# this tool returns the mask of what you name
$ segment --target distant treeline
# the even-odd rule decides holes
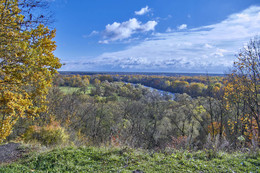
[[[153,75],[149,76],[145,75],[81,75],[58,75],[56,78],[54,83],[58,86],[82,87],[89,84],[89,83],[94,84],[105,81],[111,82],[116,81],[121,81],[129,83],[137,84],[141,84],[147,86],[157,89],[174,93],[186,93],[193,97],[202,96],[206,96],[205,92],[209,85],[216,91],[223,85],[223,81],[224,77],[218,76],[181,76],[179,77],[175,76],[169,77],[171,76],[158,76]]]
[[[155,76],[173,76],[177,77],[184,76],[225,76],[225,74],[217,73],[179,73],[161,72],[94,72],[76,71],[59,71],[60,74],[65,75],[138,75]]]

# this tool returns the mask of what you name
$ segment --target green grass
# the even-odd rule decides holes
[[[75,92],[81,88],[78,87],[59,87],[61,91],[65,93],[66,94],[73,94],[71,93]]]
[[[77,91],[81,88],[79,87],[67,87],[61,86],[63,87],[59,87],[61,91],[65,93],[66,94],[72,94],[72,93]],[[95,87],[91,84],[90,84],[87,89],[86,92],[86,94],[90,94],[91,93],[91,89],[92,89]]]
[[[86,94],[90,94],[92,89],[96,87],[92,84],[89,84],[87,90],[86,89]]]
[[[83,147],[76,148],[70,147],[69,148],[59,149],[55,149],[51,151],[39,154],[35,154],[25,159],[22,159],[18,162],[0,167],[0,172],[10,173],[17,172],[93,172],[120,172],[124,173],[131,172],[134,170],[141,170],[146,173],[163,172],[161,173],[180,172],[260,172],[260,153],[252,155],[239,153],[234,153],[230,154],[221,152],[222,153],[217,153],[210,151],[200,151],[191,153],[187,151],[178,151],[171,153],[158,153],[141,150],[125,149],[116,149],[118,148],[110,149],[103,148]]]

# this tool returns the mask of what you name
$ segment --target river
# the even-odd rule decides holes
[[[175,93],[173,93],[166,91],[161,90],[151,87],[140,84],[137,84],[126,82],[123,83],[130,84],[136,86],[136,85],[140,85],[146,88],[147,88],[152,91],[156,91],[162,96],[167,96],[167,95],[171,97],[171,100],[174,100],[175,98]]]

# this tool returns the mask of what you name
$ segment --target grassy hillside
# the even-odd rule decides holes
[[[39,154],[35,154],[10,165],[2,165],[0,168],[0,172],[10,173],[17,172],[132,172],[135,170],[140,170],[147,173],[154,172],[163,172],[167,173],[172,172],[260,172],[260,154],[255,154],[253,155],[238,153],[229,154],[225,153],[218,153],[211,151],[202,151],[190,153],[188,151],[180,152],[180,151],[172,153],[160,153],[129,149],[108,149],[102,148],[82,147],[78,148],[68,147],[70,148],[57,149]]]

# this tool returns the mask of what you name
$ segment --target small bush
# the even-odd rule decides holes
[[[55,121],[53,121],[48,125],[44,127],[34,126],[30,126],[26,132],[25,131],[24,138],[25,142],[35,141],[38,142],[43,145],[48,146],[60,145],[68,142],[69,136],[63,127],[61,127],[59,123]]]

